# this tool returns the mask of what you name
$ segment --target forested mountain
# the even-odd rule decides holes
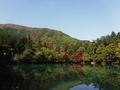
[[[82,58],[83,49],[85,48],[81,48],[87,45],[88,45],[89,41],[82,41],[75,39],[71,37],[66,34],[62,33],[61,31],[53,30],[45,28],[32,28],[18,25],[10,24],[1,24],[0,27],[3,31],[8,33],[12,36],[14,36],[14,39],[11,39],[16,41],[14,41],[14,45],[12,46],[11,46],[13,50],[15,56],[21,56],[19,57],[26,60],[29,59],[33,59],[33,57],[28,55],[25,57],[24,58],[24,53],[33,53],[33,55],[35,57],[34,55],[38,55],[37,57],[40,61],[41,58],[43,62],[44,61],[46,60],[51,61],[56,59],[58,62],[58,58],[59,60],[68,61],[70,59],[72,60],[73,57],[77,57],[77,58],[74,58],[74,62],[75,61],[79,61],[83,59]],[[41,53],[44,56],[40,56]],[[78,55],[79,56],[79,60],[78,59]],[[20,39],[18,40],[15,39]],[[25,42],[26,40],[26,44]],[[80,56],[79,54],[80,52]],[[30,57],[27,57],[28,56]]]
[[[53,30],[45,28],[32,28],[18,25],[10,24],[1,24],[0,27],[0,58],[8,60],[9,59],[5,56],[10,57],[8,58],[17,62],[33,62],[37,63],[46,62],[79,62],[84,61],[107,62],[112,62],[115,64],[116,64],[120,63],[120,32],[116,33],[114,31],[109,35],[103,36],[91,42],[89,41],[83,41],[75,39],[65,34],[60,31]]]
[[[24,26],[12,24],[0,24],[0,28],[7,31],[11,34],[17,36],[23,37],[30,34],[31,38],[36,41],[37,39],[37,41],[41,39],[42,40],[47,41],[51,41],[51,40],[55,42],[56,43],[61,43],[63,41],[72,41],[70,40],[75,41],[79,41],[74,39],[75,38],[72,38],[66,34],[62,33],[64,32],[59,31],[46,28],[32,28]]]

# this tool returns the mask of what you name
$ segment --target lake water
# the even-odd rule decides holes
[[[12,65],[8,66],[5,68],[0,69],[0,90],[120,90],[120,66],[100,66],[84,65],[84,66],[77,64],[43,64],[39,65]]]

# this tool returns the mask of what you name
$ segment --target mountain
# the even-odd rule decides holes
[[[82,44],[84,43],[89,43],[89,41],[81,41],[77,39],[73,38],[66,34],[60,31],[55,30],[46,28],[35,28],[23,26],[14,24],[0,24],[0,28],[8,32],[13,35],[21,38],[22,37],[30,37],[35,44],[36,44],[40,43],[42,46],[46,46],[48,48],[52,50],[55,49],[55,51],[69,53],[77,53],[77,51],[79,48],[80,47],[86,44]]]
[[[79,42],[79,40],[75,39],[60,31],[55,30],[46,28],[33,28],[19,25],[11,24],[0,24],[0,28],[7,31],[11,34],[19,37],[23,37],[29,35],[30,35],[33,41],[35,41],[42,40],[43,42],[43,40],[49,42],[47,41],[52,41],[56,43],[69,42],[69,43],[72,42]]]
[[[50,29],[46,28],[34,28],[23,26],[12,24],[0,24],[0,58],[6,58],[5,60],[10,60],[5,57],[7,56],[5,55],[9,55],[13,60],[17,60],[15,59],[16,57],[20,60],[22,60],[26,62],[34,62],[30,60],[39,60],[36,62],[61,62],[62,59],[62,62],[79,62],[82,60],[89,61],[93,60],[97,62],[111,62],[120,63],[120,32],[117,33],[117,35],[114,31],[110,34],[112,35],[103,36],[92,42],[88,41],[83,41],[75,39],[64,33],[60,31]]]
[[[35,28],[18,25],[12,24],[0,24],[0,29],[3,33],[0,37],[1,48],[2,47],[8,48],[6,52],[13,50],[11,51],[15,54],[14,55],[13,59],[16,58],[16,54],[21,60],[21,58],[24,60],[30,60],[35,58],[37,60],[44,60],[43,62],[46,60],[50,60],[54,62],[54,60],[59,60],[63,59],[64,60],[68,60],[74,56],[75,57],[74,60],[81,60],[82,58],[81,54],[82,54],[85,46],[86,48],[88,44],[92,42],[86,41],[81,41],[77,39],[73,38],[66,34],[60,31],[55,30],[46,28]],[[2,52],[1,53],[3,54],[1,54],[4,58],[4,53]],[[79,53],[81,55],[75,56],[75,55]],[[4,48],[2,51],[5,51]]]

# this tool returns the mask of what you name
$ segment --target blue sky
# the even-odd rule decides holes
[[[120,31],[120,0],[0,0],[0,24],[11,23],[16,24],[33,27],[44,28],[49,28],[61,31],[71,36],[72,37],[82,40],[94,40],[102,36],[109,34],[113,31],[117,32],[116,33]]]

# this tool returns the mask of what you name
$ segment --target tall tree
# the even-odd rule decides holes
[[[30,34],[28,34],[27,41],[25,45],[25,48],[28,49],[32,49],[33,42]]]
[[[120,60],[120,43],[118,43],[118,47],[116,49],[116,58],[117,56]]]

